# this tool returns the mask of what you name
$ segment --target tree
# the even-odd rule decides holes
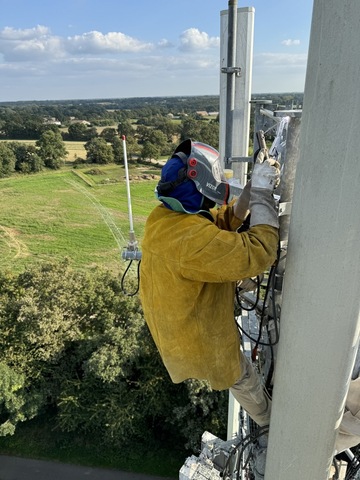
[[[114,153],[111,145],[108,145],[105,139],[98,137],[99,138],[94,138],[89,141],[85,144],[85,148],[87,152],[87,156],[86,157],[89,162],[93,163],[102,164],[106,164],[114,162]]]
[[[127,119],[125,119],[118,123],[118,125],[117,130],[120,136],[125,135],[126,137],[130,136],[134,134],[134,130],[132,126],[130,121]]]
[[[42,170],[44,165],[43,161],[39,155],[38,155],[36,147],[33,145],[28,145],[24,143],[18,142],[10,142],[9,146],[14,153],[16,158],[15,170],[25,173],[38,172]]]
[[[122,140],[117,136],[115,136],[111,142],[113,151],[114,158],[114,162],[118,164],[121,164],[123,160],[123,149]]]
[[[205,382],[189,381],[176,386],[171,382],[144,321],[139,298],[127,296],[122,292],[120,278],[110,272],[95,270],[88,272],[73,270],[67,261],[32,266],[19,275],[0,272],[0,335],[0,435],[13,434],[17,423],[30,419],[49,408],[56,413],[54,426],[63,431],[76,432],[76,436],[96,435],[99,442],[116,445],[142,438],[145,431],[154,436],[172,437],[176,441],[198,446],[202,432],[207,429],[220,436],[225,434],[227,392],[213,392]]]
[[[9,146],[5,143],[0,142],[0,177],[4,177],[10,175],[14,172],[15,168],[16,159],[15,155]]]
[[[38,153],[40,157],[43,161],[45,166],[49,168],[55,169],[59,169],[63,164],[67,154],[68,153],[66,149],[60,133],[52,130],[47,130],[41,135],[39,140],[35,143],[38,148]]]
[[[154,159],[156,159],[155,160],[159,158],[161,153],[161,150],[159,146],[154,144],[149,141],[146,141],[143,146],[141,152],[141,156],[144,160],[149,159],[149,160]]]
[[[104,138],[107,142],[112,143],[114,139],[117,135],[117,130],[111,127],[107,127],[103,129],[100,135],[100,137]]]
[[[78,141],[88,141],[97,136],[97,131],[95,127],[90,127],[80,122],[78,122],[71,124],[68,128],[68,133],[67,137],[69,140]]]

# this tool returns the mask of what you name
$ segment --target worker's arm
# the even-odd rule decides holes
[[[272,192],[278,183],[280,174],[277,162],[271,159],[264,160],[264,152],[260,151],[260,162],[255,164],[252,177],[249,204],[251,215],[250,229],[240,234],[221,229],[221,223],[230,223],[236,218],[232,206],[220,210],[217,217],[215,224],[199,225],[191,231],[191,235],[187,236],[184,231],[183,253],[181,263],[183,275],[192,279],[207,282],[215,282],[234,281],[260,274],[274,263],[277,255],[278,239],[278,217]]]

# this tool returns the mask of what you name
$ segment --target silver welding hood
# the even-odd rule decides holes
[[[181,143],[174,152],[172,156],[178,156],[183,162],[186,167],[186,177],[194,182],[198,191],[203,195],[218,204],[222,205],[228,202],[230,191],[230,187],[224,175],[220,160],[219,152],[214,148],[206,144],[188,139]]]

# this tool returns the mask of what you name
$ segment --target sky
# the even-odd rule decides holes
[[[87,99],[203,95],[219,95],[220,67],[220,12],[228,9],[228,0],[59,0],[0,0],[0,101]],[[238,0],[238,8],[251,7],[255,9],[253,56],[252,93],[304,92],[308,48],[309,44],[313,0]]]

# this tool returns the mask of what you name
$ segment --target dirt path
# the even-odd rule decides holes
[[[29,255],[28,248],[26,244],[17,238],[18,235],[15,229],[14,229],[0,225],[0,231],[4,232],[4,235],[0,234],[0,238],[2,236],[4,240],[10,251],[14,251],[13,258],[25,257]]]

